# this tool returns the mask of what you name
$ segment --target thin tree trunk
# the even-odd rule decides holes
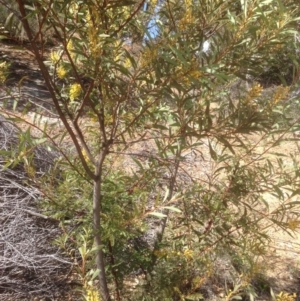
[[[93,198],[93,220],[94,236],[97,249],[96,254],[96,260],[97,268],[100,271],[98,276],[100,285],[100,290],[102,301],[111,301],[107,284],[107,280],[106,276],[104,258],[102,249],[101,228],[101,221],[100,217],[101,209],[101,192],[102,176],[101,178],[102,172],[102,167],[104,159],[104,155],[102,152],[102,155],[97,163],[96,169],[96,173],[97,177],[94,181]]]

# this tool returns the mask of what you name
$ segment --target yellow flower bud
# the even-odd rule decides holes
[[[69,95],[70,100],[73,101],[79,97],[82,91],[80,84],[76,83],[74,84],[72,84],[70,88]]]

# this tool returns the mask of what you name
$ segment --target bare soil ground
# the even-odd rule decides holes
[[[265,264],[267,268],[267,273],[270,284],[276,292],[282,291],[297,294],[297,300],[300,300],[300,236],[299,229],[291,234],[292,236],[278,228],[274,227],[269,229],[269,233],[272,239],[268,256],[266,258]],[[285,155],[292,154],[299,158],[299,153],[300,141],[293,142],[287,142],[275,147],[272,152],[284,153]],[[271,207],[273,203],[279,203],[272,195],[268,195],[268,200]],[[288,157],[283,158],[285,166],[292,166],[292,160]],[[299,196],[295,196],[293,200],[299,201]],[[271,159],[272,155],[265,154]],[[266,301],[269,299],[261,299]],[[299,206],[299,212],[300,210],[300,204]]]

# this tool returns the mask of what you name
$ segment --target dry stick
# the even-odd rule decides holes
[[[59,221],[56,219],[42,214],[26,209],[20,209],[23,211],[31,215],[42,218],[48,220]]]

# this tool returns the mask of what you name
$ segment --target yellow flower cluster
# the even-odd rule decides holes
[[[181,31],[185,30],[189,24],[195,23],[194,22],[195,20],[192,13],[192,0],[185,0],[185,3],[186,11],[183,17],[179,22],[178,26]]]
[[[65,77],[67,73],[66,69],[62,66],[59,66],[56,71],[58,78],[62,79],[65,78]]]
[[[0,84],[3,84],[5,81],[7,76],[8,66],[7,62],[0,62]]]
[[[69,40],[67,44],[67,49],[70,54],[71,58],[74,59],[75,59],[75,55],[74,48],[75,50],[72,40]]]
[[[247,92],[246,99],[245,99],[247,103],[251,103],[251,101],[258,97],[259,96],[260,96],[263,89],[263,88],[259,83],[255,82],[249,91]]]
[[[52,51],[50,55],[50,59],[53,64],[57,64],[60,58],[60,54],[59,56],[58,52],[54,51]]]
[[[101,41],[99,37],[99,28],[94,24],[98,24],[100,23],[99,16],[94,14],[91,16],[90,12],[87,12],[86,16],[87,24],[87,31],[89,43],[89,48],[90,52],[93,57],[97,57],[101,55],[102,49],[101,45]],[[96,13],[97,9],[92,8],[91,11],[95,11]]]
[[[284,292],[280,292],[277,296],[276,294],[276,301],[295,301],[297,297],[298,296],[294,293],[295,294],[289,294]]]
[[[194,253],[194,251],[189,249],[186,249],[182,254],[185,258],[189,260],[192,259],[193,259]]]
[[[69,97],[71,101],[73,101],[79,97],[82,91],[80,84],[76,83],[74,84],[72,84],[69,91]]]
[[[89,49],[93,57],[96,57],[101,55],[101,53],[102,49],[101,44],[98,38],[97,31],[98,31],[97,28],[91,26],[88,31],[89,45]]]
[[[151,48],[153,49],[147,48],[143,53],[141,59],[141,65],[142,67],[146,67],[149,66],[152,61],[156,58],[158,53],[156,48]]]
[[[158,0],[149,0],[150,5],[153,7],[155,7],[157,3]]]
[[[281,100],[285,99],[289,92],[290,88],[288,87],[284,87],[281,85],[278,87],[277,87],[276,91],[273,96],[271,103],[271,105],[275,105],[281,101]]]
[[[190,7],[186,12],[182,19],[179,22],[178,26],[181,31],[186,30],[188,25],[192,24],[194,21],[194,16],[193,18],[192,14]]]
[[[295,231],[300,225],[300,221],[298,220],[289,220],[287,223],[288,228],[293,231]]]
[[[129,58],[126,58],[124,62],[124,67],[128,69],[132,67],[132,66],[131,62]]]
[[[196,63],[193,65],[192,63],[192,67],[188,69],[182,66],[182,65],[177,67],[175,70],[176,71],[175,73],[176,79],[180,79],[181,82],[187,85],[188,85],[191,83],[191,79],[198,79],[202,76],[202,72],[199,69]]]
[[[265,267],[261,264],[259,263],[255,263],[251,266],[250,270],[245,273],[240,275],[241,284],[241,288],[242,286],[244,288],[249,286],[255,277],[260,274],[263,274],[264,270]]]
[[[86,301],[100,301],[100,297],[98,292],[93,287],[89,286],[90,287],[86,288],[86,295],[85,297]]]

